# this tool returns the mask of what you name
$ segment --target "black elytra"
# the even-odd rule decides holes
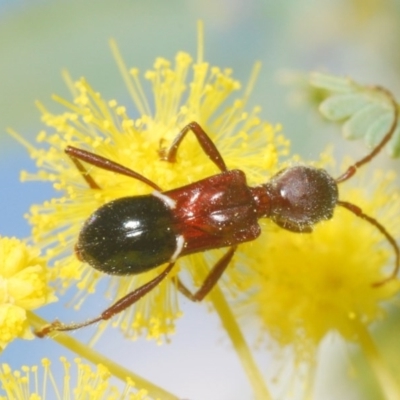
[[[128,275],[141,273],[169,261],[176,250],[177,242],[177,235],[173,228],[174,217],[169,206],[158,197],[150,195],[121,198],[110,202],[101,207],[93,213],[85,223],[80,233],[76,247],[77,257],[88,263],[94,268],[111,275]]]

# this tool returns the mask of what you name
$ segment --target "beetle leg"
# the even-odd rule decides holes
[[[200,145],[204,152],[210,159],[222,172],[227,171],[227,168],[223,159],[220,153],[213,142],[207,134],[198,123],[193,121],[184,127],[177,136],[172,143],[170,147],[166,152],[166,154],[161,154],[161,158],[166,161],[171,162],[176,162],[176,154],[179,146],[189,131],[194,133]]]
[[[176,284],[179,291],[189,299],[192,301],[197,302],[202,301],[207,294],[211,291],[229,264],[238,246],[232,246],[217,262],[212,268],[201,286],[194,294],[177,278]]]
[[[68,151],[66,150],[70,150],[70,147],[66,147],[65,151],[69,156],[72,161],[88,185],[91,189],[101,189],[101,188],[96,182],[84,166],[77,157],[73,155]]]
[[[68,154],[85,180],[92,189],[100,189],[100,188],[87,171],[80,161],[83,161],[89,164],[105,170],[134,178],[148,185],[154,189],[159,191],[163,191],[158,185],[142,175],[120,164],[101,156],[82,149],[76,148],[72,146],[67,146],[64,153]]]
[[[103,320],[107,320],[126,309],[132,305],[153,289],[166,277],[173,267],[175,263],[173,262],[168,265],[166,269],[153,279],[145,284],[126,295],[104,311],[97,317],[82,323],[70,324],[63,324],[58,321],[55,321],[39,330],[34,332],[36,336],[41,338],[54,331],[71,331],[94,324]]]

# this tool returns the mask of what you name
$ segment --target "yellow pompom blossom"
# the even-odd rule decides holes
[[[11,399],[26,400],[40,399],[42,400],[53,399],[68,400],[72,399],[77,400],[148,400],[147,391],[135,388],[134,382],[127,381],[125,387],[122,391],[117,387],[111,384],[110,379],[111,376],[106,367],[100,364],[94,370],[88,365],[82,363],[80,359],[75,359],[75,367],[76,371],[71,370],[71,365],[66,358],[62,357],[60,359],[64,369],[64,374],[62,382],[58,382],[51,369],[51,363],[49,359],[42,359],[42,364],[41,368],[37,366],[24,366],[19,370],[12,370],[8,364],[2,364],[0,370],[0,384],[6,396],[0,396],[1,400]]]
[[[119,64],[139,116],[132,118],[133,111],[114,100],[106,100],[83,79],[69,85],[73,94],[73,102],[55,97],[66,109],[62,114],[53,114],[41,104],[42,120],[50,129],[39,133],[40,148],[27,145],[40,170],[36,174],[23,174],[25,180],[43,180],[52,182],[61,195],[41,205],[33,206],[29,216],[35,242],[44,247],[62,285],[68,287],[77,280],[82,304],[88,292],[94,291],[102,274],[82,263],[74,256],[73,249],[83,223],[99,206],[117,198],[148,193],[154,190],[140,181],[87,165],[91,177],[102,190],[91,189],[64,150],[68,145],[84,149],[126,166],[153,181],[164,190],[176,188],[220,172],[204,153],[193,135],[189,134],[179,149],[177,163],[162,161],[160,157],[186,123],[197,121],[210,136],[220,151],[229,169],[239,168],[246,173],[249,185],[264,183],[275,173],[286,166],[281,159],[289,154],[289,142],[279,133],[280,129],[260,120],[258,107],[248,112],[244,108],[250,89],[240,99],[232,100],[232,93],[241,87],[231,76],[231,71],[209,66],[200,56],[195,63],[187,53],[178,53],[174,63],[158,58],[152,70],[143,74],[152,89],[153,98],[148,100],[141,76],[136,69],[127,71],[118,55]],[[384,316],[384,303],[399,293],[399,279],[393,279],[379,286],[373,286],[390,275],[393,264],[393,250],[377,228],[345,209],[337,207],[331,220],[317,224],[311,234],[288,232],[268,220],[260,221],[264,233],[257,240],[239,246],[232,263],[221,280],[228,298],[239,305],[246,304],[246,315],[263,321],[265,332],[282,346],[292,345],[296,352],[296,361],[314,361],[317,347],[328,333],[337,332],[346,340],[360,343],[367,352],[366,337],[370,325]],[[176,285],[171,281],[182,269],[198,287],[212,265],[225,250],[217,250],[180,258],[169,277],[133,306],[112,320],[131,339],[142,333],[157,340],[173,332],[175,318],[180,315]],[[394,187],[394,175],[378,173],[373,179],[356,177],[339,186],[340,199],[360,206],[364,212],[382,223],[396,240],[400,236],[399,193]],[[165,267],[161,266],[152,271],[135,276],[111,278],[109,289],[112,299],[117,299],[154,278]],[[322,156],[318,166],[330,170],[329,158]],[[230,333],[231,338],[235,344],[235,333]]]
[[[100,206],[116,198],[152,192],[152,188],[136,180],[91,166],[87,169],[101,190],[90,188],[64,150],[69,145],[88,150],[135,170],[166,190],[190,183],[219,172],[203,152],[194,136],[188,135],[179,150],[177,163],[169,163],[159,158],[186,123],[197,121],[215,142],[230,169],[239,168],[246,173],[250,186],[262,183],[283,167],[281,157],[288,154],[288,142],[274,127],[258,118],[258,108],[246,113],[245,106],[248,90],[243,98],[229,102],[230,95],[241,87],[231,76],[231,71],[212,67],[200,59],[194,62],[187,53],[177,53],[174,65],[164,59],[157,59],[153,70],[144,73],[153,90],[153,101],[146,99],[138,70],[122,70],[139,116],[133,120],[128,109],[113,99],[106,101],[83,78],[71,85],[74,98],[72,102],[55,97],[68,110],[61,114],[52,114],[40,103],[43,121],[52,132],[41,131],[37,139],[44,145],[39,149],[28,145],[32,156],[37,162],[39,173],[25,174],[23,179],[40,179],[52,182],[62,196],[32,208],[29,218],[33,226],[33,239],[46,248],[49,260],[55,259],[55,269],[62,285],[68,287],[75,279],[79,288],[93,291],[101,274],[79,261],[72,253],[82,222]],[[268,220],[260,221],[264,232],[257,240],[240,246],[229,269],[222,279],[225,290],[241,292],[239,298],[252,309],[247,315],[259,317],[270,337],[283,346],[294,346],[297,362],[305,361],[314,362],[317,348],[328,333],[337,332],[346,340],[360,343],[367,353],[371,351],[366,344],[367,328],[384,316],[384,302],[398,294],[400,286],[397,278],[377,287],[373,284],[384,280],[392,268],[393,250],[377,228],[339,206],[332,220],[319,223],[311,234],[300,234],[286,231]],[[200,285],[210,267],[224,250],[219,250],[186,257],[179,261],[168,278],[128,310],[113,319],[129,338],[135,338],[142,333],[157,340],[174,331],[174,319],[179,315],[177,290],[171,279],[183,269],[190,274],[195,285]],[[393,189],[393,176],[379,174],[373,179],[354,178],[339,187],[341,200],[349,201],[359,206],[369,215],[378,219],[396,239],[399,235],[399,193]],[[160,272],[160,268],[137,276],[112,278],[109,286],[113,298],[119,298],[150,280]],[[323,157],[318,166],[330,170],[328,157]],[[81,303],[87,292],[81,292]],[[149,103],[154,103],[155,110],[151,110]]]
[[[199,180],[219,172],[216,167],[203,152],[194,135],[189,134],[180,147],[176,164],[160,160],[160,152],[166,149],[182,128],[191,121],[197,121],[215,142],[230,169],[239,168],[246,171],[250,185],[263,182],[278,168],[280,156],[288,154],[288,141],[278,133],[280,129],[258,119],[258,107],[248,112],[244,109],[250,87],[241,98],[232,100],[232,94],[241,87],[231,76],[232,71],[213,67],[199,59],[194,63],[189,54],[180,52],[173,63],[161,58],[155,60],[154,69],[143,74],[152,88],[153,100],[147,100],[140,75],[136,69],[126,70],[117,56],[139,116],[135,120],[129,115],[135,113],[113,99],[107,101],[83,79],[70,83],[74,98],[72,102],[55,97],[67,110],[60,114],[53,114],[39,103],[43,122],[51,129],[39,133],[38,140],[44,147],[37,148],[27,145],[39,168],[36,174],[23,174],[23,180],[46,180],[52,182],[61,195],[41,205],[32,206],[29,217],[35,242],[46,248],[49,260],[56,259],[55,265],[60,282],[66,287],[77,280],[84,301],[86,291],[93,291],[101,274],[78,260],[72,252],[83,222],[100,206],[113,199],[152,192],[152,188],[134,179],[89,166],[90,175],[102,190],[90,189],[64,150],[68,145],[88,150],[135,170],[166,190]],[[197,285],[203,281],[216,256],[204,262],[204,253],[179,260],[168,279],[128,310],[114,318],[113,322],[132,338],[145,331],[147,337],[157,339],[174,331],[174,318],[180,315],[176,286],[170,281],[183,267],[189,272]],[[112,278],[110,284],[111,298],[118,299],[158,275],[164,266],[136,276]],[[155,105],[153,111],[148,103]]]
[[[49,286],[49,272],[46,266],[45,260],[40,256],[38,250],[25,244],[16,238],[0,237],[0,349],[4,349],[11,341],[17,338],[32,339],[33,335],[30,328],[26,313],[27,310],[33,310],[55,300],[54,292]]]
[[[298,234],[269,226],[265,235],[255,242],[244,245],[253,256],[245,261],[252,272],[241,276],[241,290],[251,294],[244,300],[246,312],[239,308],[246,315],[256,315],[261,321],[266,332],[281,346],[293,346],[297,361],[315,361],[317,348],[328,333],[336,332],[346,341],[359,342],[371,324],[382,320],[385,315],[385,301],[392,299],[399,293],[400,281],[396,278],[377,286],[373,285],[383,281],[394,271],[394,250],[377,228],[345,209],[337,206],[333,219],[317,224],[311,234]],[[400,191],[395,187],[396,177],[393,172],[376,171],[367,177],[362,171],[348,182],[339,186],[339,198],[357,205],[367,214],[379,220],[396,239],[400,234]]]

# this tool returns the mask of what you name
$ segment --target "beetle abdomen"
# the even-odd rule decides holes
[[[173,218],[170,208],[160,199],[152,195],[125,197],[106,204],[91,215],[82,228],[76,247],[78,258],[88,263],[93,267],[109,274],[118,275],[125,275],[141,273],[169,261],[176,250],[176,234],[173,230]]]

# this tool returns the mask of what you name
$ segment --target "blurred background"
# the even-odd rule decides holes
[[[316,159],[328,143],[335,143],[336,155],[349,154],[355,157],[366,152],[362,144],[345,142],[339,135],[339,128],[323,122],[312,105],[302,102],[294,87],[286,84],[291,72],[302,73],[318,70],[349,76],[362,83],[380,84],[391,89],[400,98],[400,0],[205,0],[150,0],[146,1],[122,0],[115,2],[103,0],[0,0],[0,177],[2,184],[0,191],[0,235],[26,237],[30,231],[23,217],[31,204],[41,202],[53,195],[50,186],[33,183],[19,184],[20,169],[36,170],[25,151],[6,134],[5,128],[10,126],[32,142],[42,126],[34,101],[40,100],[51,109],[52,103],[50,96],[55,93],[70,98],[61,76],[61,69],[66,68],[75,79],[84,76],[106,99],[117,98],[121,104],[129,102],[128,95],[109,49],[108,39],[115,38],[128,66],[136,66],[143,72],[151,67],[156,57],[161,56],[172,59],[180,49],[196,56],[197,20],[203,19],[205,32],[205,58],[210,64],[233,69],[235,78],[246,84],[254,61],[261,60],[263,67],[248,106],[260,105],[263,110],[260,116],[273,123],[282,122],[285,134],[292,140],[292,150],[309,160]],[[126,343],[117,331],[108,333],[98,342],[97,349],[146,378],[185,398],[216,400],[251,399],[251,391],[240,365],[214,314],[207,313],[206,307],[184,303],[185,316],[178,323],[178,332],[170,344],[160,347],[143,339],[133,343]],[[363,379],[349,378],[347,361],[353,350],[334,352],[335,341],[330,341],[324,350],[323,373],[318,373],[317,399],[341,399],[366,399],[366,393],[358,390]],[[0,360],[17,367],[38,362],[43,356],[69,354],[50,340],[32,343],[16,342],[7,348]],[[82,315],[82,319],[93,315],[108,303],[98,298]],[[261,368],[273,372],[272,360],[260,350],[258,356]],[[58,316],[60,302],[41,314],[51,320]],[[380,156],[380,161],[398,169],[398,162],[391,162]],[[385,334],[398,331],[390,321]],[[73,311],[66,309],[63,319],[73,318]],[[76,333],[76,337],[85,340],[87,333]]]

